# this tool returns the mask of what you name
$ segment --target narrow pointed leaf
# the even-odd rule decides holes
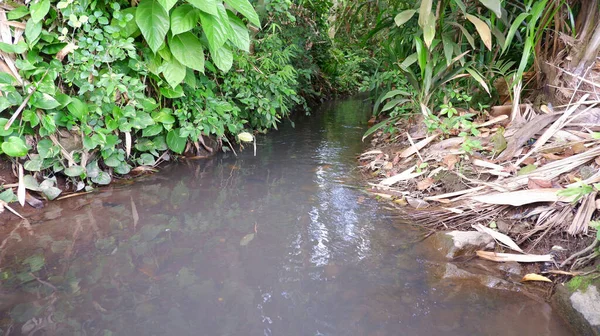
[[[483,5],[495,13],[498,18],[501,18],[502,15],[501,6],[500,0],[479,0]]]
[[[412,18],[416,12],[416,10],[405,10],[396,15],[394,19],[396,26],[401,26]]]
[[[477,17],[473,15],[469,14],[466,14],[466,18],[475,25],[476,29],[485,45],[488,49],[489,50],[491,50],[492,39],[490,27],[486,23]]]

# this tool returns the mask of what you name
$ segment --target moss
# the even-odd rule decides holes
[[[591,284],[592,280],[592,278],[588,276],[577,276],[572,279],[566,284],[568,288],[571,292],[574,292],[578,290],[586,290],[589,285]]]

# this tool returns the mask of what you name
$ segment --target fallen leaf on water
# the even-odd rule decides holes
[[[254,239],[255,235],[255,233],[251,233],[246,235],[240,240],[240,246],[246,246]]]
[[[433,178],[429,178],[429,177],[422,180],[417,183],[417,189],[421,191],[424,190],[425,190],[432,186],[434,183],[435,182]]]
[[[521,282],[527,281],[535,281],[552,282],[550,279],[544,276],[538,274],[533,273],[527,274],[522,278]]]

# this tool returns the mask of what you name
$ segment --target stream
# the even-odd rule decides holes
[[[294,127],[286,120],[279,130],[257,138],[257,153],[254,157],[251,143],[237,156],[230,152],[207,159],[173,164],[151,175],[82,196],[49,203],[42,211],[29,213],[27,221],[11,220],[0,227],[0,334],[9,335],[503,335],[572,335],[548,304],[518,293],[463,285],[457,280],[440,281],[433,276],[437,264],[429,262],[417,246],[426,232],[408,224],[362,190],[355,157],[367,146],[359,140],[366,129],[371,106],[356,98],[327,103],[310,117],[299,117]]]

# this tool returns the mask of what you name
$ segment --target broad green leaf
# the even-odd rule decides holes
[[[186,67],[174,58],[168,62],[164,61],[162,68],[162,73],[168,84],[173,88],[174,88],[182,82],[185,77],[186,73]]]
[[[50,0],[38,0],[37,2],[33,3],[31,3],[30,8],[31,19],[35,22],[38,22],[42,20],[46,15],[49,11],[50,7]]]
[[[167,124],[174,124],[176,120],[174,116],[172,114],[172,110],[167,108],[162,108],[159,112],[155,113],[153,113],[153,120],[158,123]]]
[[[125,16],[128,15],[132,15],[132,19],[127,22],[125,26],[121,28],[121,36],[126,37],[134,36],[134,37],[139,35],[140,31],[135,19],[136,11],[137,7],[131,7],[129,8],[124,9],[120,12]],[[115,26],[118,25],[117,23]]]
[[[2,143],[1,148],[4,153],[9,156],[14,157],[20,157],[24,156],[28,153],[28,149],[24,141],[20,138],[15,136],[10,136],[8,140]]]
[[[62,190],[56,187],[55,188],[55,183],[52,179],[47,179],[40,183],[40,188],[42,192],[46,197],[49,200],[53,200],[59,196],[62,191]]]
[[[224,72],[228,72],[231,68],[233,63],[233,55],[230,49],[226,46],[222,46],[213,53],[211,52],[212,58],[215,64],[220,70]]]
[[[418,58],[418,54],[415,52],[405,58],[405,59],[400,65],[400,67],[404,69],[408,69],[410,66],[416,62]]]
[[[25,6],[19,5],[21,6],[16,6],[13,10],[9,11],[6,15],[8,20],[16,20],[21,18],[29,14],[29,10],[27,6]]]
[[[199,14],[198,10],[188,4],[184,4],[175,8],[171,14],[171,31],[173,35],[181,34],[190,30],[198,26]]]
[[[225,3],[233,8],[244,16],[252,23],[258,27],[261,26],[259,18],[255,10],[248,0],[225,0]]]
[[[203,31],[206,35],[209,45],[211,52],[220,48],[227,40],[229,36],[228,31],[229,33],[228,27],[216,16],[215,16],[201,12],[199,12]],[[225,24],[229,24],[228,20]]]
[[[22,41],[21,41],[16,44],[11,44],[3,42],[0,42],[0,50],[9,53],[21,54],[27,51],[28,48],[26,43]]]
[[[17,82],[14,76],[8,73],[4,72],[0,72],[0,84],[14,86]]]
[[[476,29],[485,45],[488,49],[489,50],[491,50],[492,44],[492,40],[491,31],[488,25],[483,21],[477,17],[473,15],[469,14],[466,14],[466,18],[475,25]]]
[[[386,126],[390,123],[397,121],[397,118],[389,118],[391,119],[387,119],[377,124],[376,124],[367,130],[364,134],[362,138],[362,142],[366,138],[380,129]]]
[[[157,0],[166,11],[169,12],[173,6],[177,3],[177,0]]]
[[[59,106],[60,106],[60,104],[55,98],[50,95],[46,93],[35,92],[32,96],[31,101],[31,105],[38,108],[43,109],[53,109]]]
[[[40,171],[42,168],[43,160],[40,156],[36,156],[30,160],[26,161],[23,166],[25,170],[32,171]]]
[[[401,97],[390,100],[388,103],[386,103],[383,107],[381,112],[384,112],[394,108],[395,107],[404,103],[410,102],[410,100],[406,98],[399,98]]]
[[[0,97],[0,112],[1,112],[10,107],[13,105],[6,97]]]
[[[81,166],[77,165],[75,165],[70,167],[69,167],[64,170],[64,174],[70,177],[77,177],[83,175],[85,172],[85,168]]]
[[[170,51],[176,60],[188,67],[201,72],[204,72],[204,54],[202,46],[200,42],[192,32],[188,32],[177,35],[168,38]]]
[[[487,84],[481,75],[474,69],[470,68],[466,68],[466,71],[483,87],[490,96],[491,96],[491,94],[489,88]]]
[[[424,27],[426,22],[429,18],[430,14],[432,14],[432,0],[422,0],[421,3],[419,10],[419,14],[418,23],[420,27]]]
[[[155,124],[145,128],[142,131],[142,136],[145,137],[149,137],[157,135],[161,133],[163,129],[163,126],[159,124]]]
[[[424,74],[426,65],[427,63],[427,49],[424,44],[422,40],[417,37],[414,38],[415,42],[418,59],[418,63],[421,70],[421,74]]]
[[[174,88],[162,87],[160,88],[160,92],[164,97],[172,99],[181,97],[185,95],[183,89],[181,85],[178,85]]]
[[[187,0],[188,3],[206,13],[213,15],[218,15],[217,10],[217,4],[218,4],[217,0]]]
[[[157,0],[141,0],[137,8],[135,20],[151,50],[156,53],[163,44],[170,25],[168,12],[164,8]]]
[[[412,18],[416,12],[416,10],[405,10],[396,15],[394,19],[396,26],[401,26]]]
[[[250,47],[250,39],[248,30],[240,18],[239,18],[232,13],[228,11],[228,15],[233,34],[230,39],[235,46],[241,50],[248,52]]]
[[[495,13],[498,18],[501,18],[502,15],[501,6],[500,0],[479,0],[483,5]]]
[[[52,158],[56,156],[60,151],[58,147],[54,145],[52,141],[48,139],[43,139],[38,142],[37,146],[37,150],[40,157],[44,159],[48,158]]]
[[[67,105],[67,109],[70,113],[72,115],[79,120],[84,120],[84,118],[88,115],[89,111],[88,109],[88,105],[83,102],[77,98],[73,97],[71,102]]]
[[[95,177],[91,178],[92,182],[101,185],[106,185],[110,184],[111,180],[111,175],[103,171],[99,171],[97,175]]]
[[[8,119],[4,118],[0,118],[0,135],[1,137],[11,135],[13,132],[13,125],[6,130],[4,129],[6,124],[8,123]]]
[[[25,36],[30,46],[33,45],[40,35],[42,30],[42,23],[41,21],[35,22],[31,19],[30,18],[27,22],[25,30]]]
[[[435,23],[436,25],[435,16],[432,12],[430,14],[424,25],[423,30],[423,35],[424,41],[428,48],[432,46],[431,45],[435,36]]]
[[[168,146],[169,149],[176,153],[181,154],[185,148],[187,142],[187,138],[179,136],[179,131],[178,129],[174,129],[169,131],[166,138],[166,142]]]

